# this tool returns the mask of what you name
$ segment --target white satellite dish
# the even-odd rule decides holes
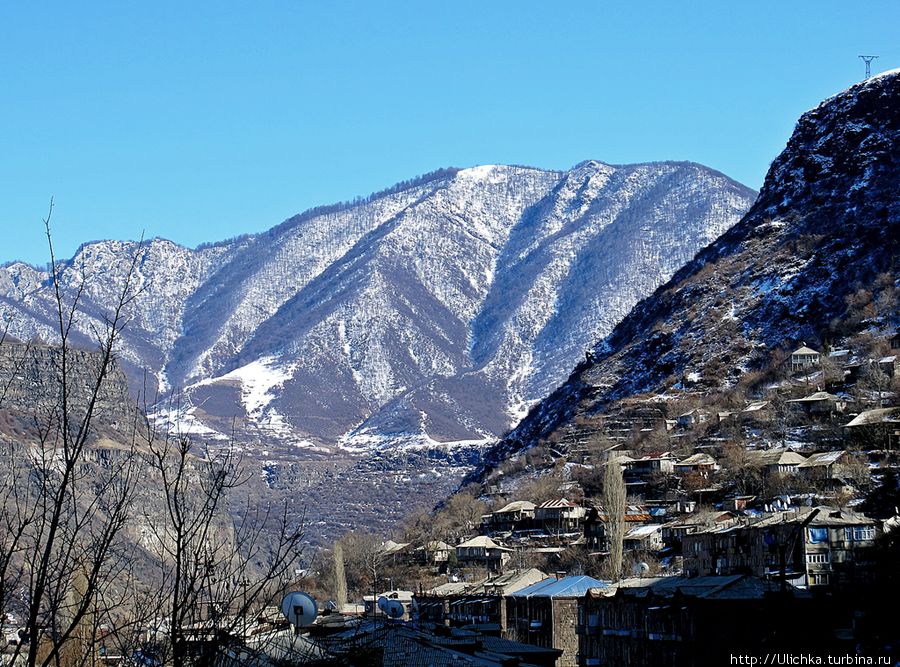
[[[297,629],[312,624],[316,619],[318,612],[316,601],[308,594],[301,592],[293,592],[288,594],[283,598],[281,608],[282,612],[289,622]]]
[[[648,573],[650,569],[649,565],[645,562],[640,562],[633,565],[633,571],[634,575],[639,577],[643,575]]]

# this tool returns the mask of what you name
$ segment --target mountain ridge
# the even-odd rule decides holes
[[[237,415],[243,439],[286,446],[334,444],[426,436],[424,442],[487,440],[505,431],[530,404],[563,379],[597,332],[611,328],[632,304],[726,228],[749,206],[754,193],[718,172],[695,163],[670,161],[616,166],[588,160],[564,172],[500,165],[438,170],[351,202],[310,209],[264,232],[190,249],[164,239],[147,240],[136,280],[142,291],[119,353],[134,385],[144,367],[152,372],[150,393],[164,396],[181,387],[185,395],[179,409],[156,408],[157,416],[205,435],[223,435],[232,415]],[[82,264],[90,277],[83,296],[87,312],[79,343],[89,343],[88,331],[124,278],[115,261],[137,250],[136,242],[106,241],[84,244],[63,268],[62,279],[69,294],[76,293]],[[0,269],[0,307],[13,318],[16,337],[50,339],[45,272],[16,262]]]

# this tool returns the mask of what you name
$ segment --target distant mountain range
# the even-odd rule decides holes
[[[591,360],[580,363],[566,382],[533,409],[517,428],[485,455],[483,467],[473,476],[477,479],[493,466],[549,437],[554,432],[576,433],[586,418],[605,411],[619,399],[680,386],[713,393],[734,384],[745,372],[764,366],[779,348],[791,348],[805,341],[821,344],[829,326],[846,318],[852,298],[880,299],[900,278],[900,70],[895,70],[853,86],[803,115],[785,149],[772,164],[758,198],[746,216],[700,253],[653,294],[638,304],[610,335],[596,344]],[[867,322],[873,332],[898,325],[896,312],[893,321]]]
[[[201,436],[227,437],[235,419],[242,442],[293,452],[337,446],[363,450],[390,443],[483,442],[502,434],[565,378],[593,343],[607,335],[629,310],[740,218],[754,200],[755,192],[712,170],[690,162],[614,166],[590,161],[563,172],[501,165],[439,171],[354,203],[316,209],[290,219],[264,233],[191,249],[157,238],[145,244],[135,279],[141,289],[117,352],[134,389],[147,386],[154,419],[173,422]],[[87,275],[78,341],[85,346],[124,282],[128,260],[139,247],[134,242],[102,241],[85,244],[65,265],[61,280],[68,298]],[[0,268],[0,313],[12,321],[11,334],[20,339],[54,341],[52,292],[47,272],[16,261]]]

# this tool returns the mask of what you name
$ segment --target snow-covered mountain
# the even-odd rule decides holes
[[[662,392],[673,386],[687,384],[705,392],[715,392],[736,383],[743,374],[768,364],[778,349],[792,349],[802,341],[821,346],[848,317],[853,301],[882,299],[900,282],[900,70],[894,70],[857,84],[802,115],[785,150],[772,163],[759,197],[747,215],[642,302],[595,346],[593,358],[579,364],[566,382],[539,404],[507,437],[486,453],[484,466],[473,478],[483,477],[488,468],[558,432],[577,432],[584,420],[611,410],[617,401],[641,394]],[[898,324],[896,313],[892,321],[863,323],[873,331]]]
[[[481,441],[505,432],[537,401],[562,382],[590,345],[607,334],[637,301],[653,291],[700,250],[736,222],[751,204],[756,193],[707,168],[690,162],[617,166],[587,161],[564,173],[508,165],[442,170],[351,204],[314,209],[262,233],[191,250],[157,238],[145,244],[105,240],[86,244],[63,266],[61,283],[70,299],[84,280],[83,315],[77,326],[81,344],[87,344],[124,285],[130,258],[141,252],[133,279],[139,292],[129,307],[132,318],[121,339],[120,358],[135,388],[148,385],[156,417],[213,437],[230,433],[235,416],[240,439],[273,447],[340,445],[353,449],[392,442]],[[11,333],[19,339],[55,340],[50,274],[19,262],[0,267],[0,312],[12,322]]]

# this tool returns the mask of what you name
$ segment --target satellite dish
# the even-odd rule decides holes
[[[401,618],[405,613],[405,609],[402,603],[396,600],[390,600],[383,611],[389,618],[396,619]]]
[[[649,572],[650,568],[646,562],[640,562],[634,564],[633,568],[633,572],[636,576],[640,576]]]
[[[318,612],[316,601],[309,595],[303,592],[293,592],[288,594],[283,598],[281,606],[282,612],[289,622],[297,629],[312,624],[316,619]]]
[[[377,601],[377,605],[380,610],[385,614],[389,601],[385,596],[380,596]]]

